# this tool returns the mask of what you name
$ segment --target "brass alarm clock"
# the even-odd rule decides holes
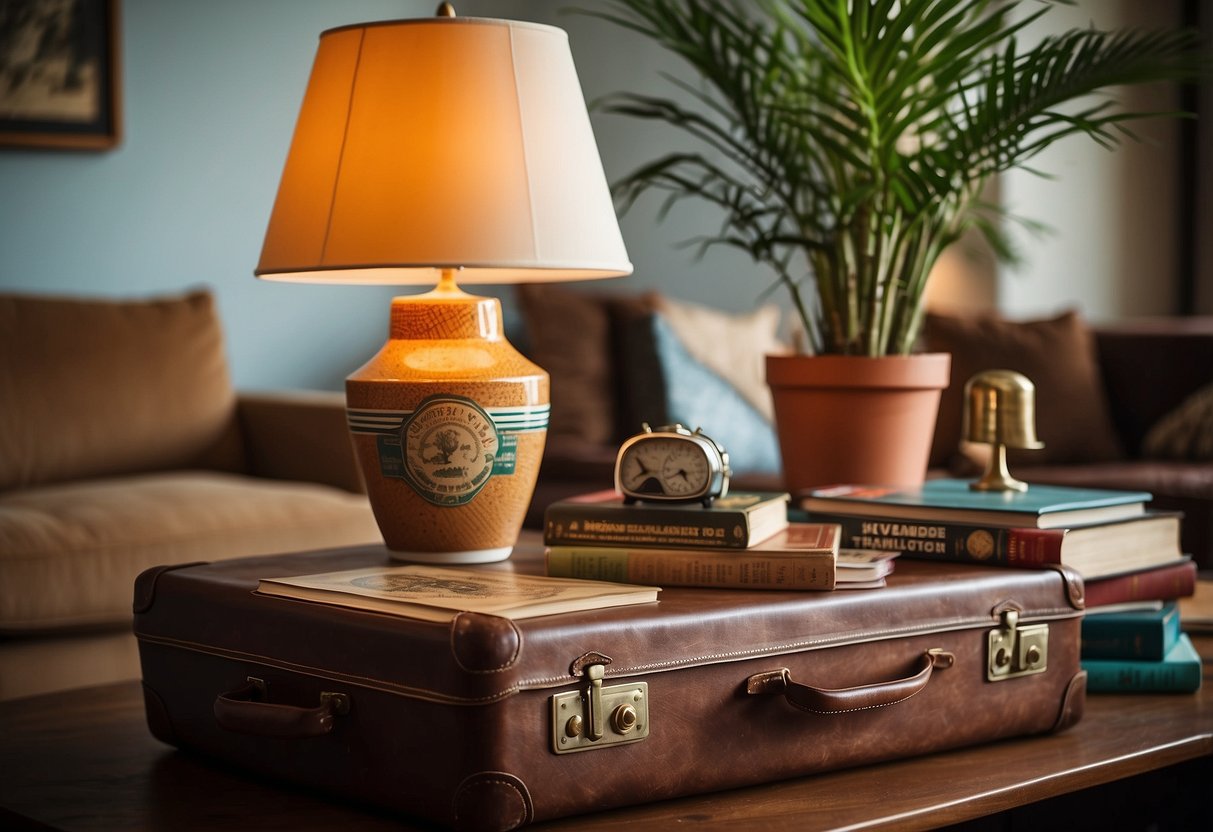
[[[624,441],[618,451],[615,468],[615,486],[628,503],[639,501],[668,502],[702,502],[705,506],[727,493],[730,472],[728,455],[723,446],[703,433],[701,429],[692,431],[680,424],[652,428],[645,422],[642,432]]]

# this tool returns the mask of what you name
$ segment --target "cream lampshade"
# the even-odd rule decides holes
[[[441,16],[336,28],[323,33],[255,273],[261,278],[286,281],[431,285],[431,292],[393,299],[387,344],[346,382],[350,428],[373,508],[388,546],[401,559],[461,563],[492,561],[509,556],[532,494],[545,441],[549,402],[547,374],[514,350],[503,335],[499,302],[465,294],[455,280],[481,284],[588,279],[627,275],[630,269],[565,33],[554,27],[511,21]]]

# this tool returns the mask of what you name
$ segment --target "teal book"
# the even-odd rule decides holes
[[[1177,602],[1172,601],[1161,605],[1160,609],[1101,613],[1088,612],[1081,625],[1081,655],[1083,659],[1130,659],[1152,661],[1161,661],[1180,639],[1180,616]]]
[[[1143,514],[1152,496],[1149,492],[1083,488],[1033,484],[1025,492],[996,492],[971,490],[967,479],[935,479],[910,488],[861,485],[840,485],[812,489],[800,499],[797,507],[808,512],[811,520],[818,514],[879,517],[900,520],[974,523],[1014,528],[1067,528],[1072,526],[1122,520]]]
[[[1200,657],[1186,634],[1181,633],[1175,644],[1161,661],[1098,659],[1081,658],[1081,667],[1088,672],[1087,691],[1092,692],[1194,692],[1200,688],[1202,679],[1202,665]]]

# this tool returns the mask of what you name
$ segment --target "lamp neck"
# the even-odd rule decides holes
[[[456,280],[456,269],[440,269],[440,275],[439,280],[432,294],[447,297],[461,295],[465,294],[458,286]]]
[[[476,296],[464,292],[456,283],[454,269],[443,269],[437,286],[429,292],[420,295],[396,297],[392,303],[389,336],[393,339],[416,340],[459,339],[500,340],[504,338],[501,306],[497,298]]]
[[[434,288],[427,292],[406,298],[411,301],[448,301],[456,299],[477,297],[466,293],[458,286],[456,278],[459,270],[455,269],[444,268],[439,270],[439,279]]]

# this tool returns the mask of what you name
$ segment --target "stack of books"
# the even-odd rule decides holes
[[[907,489],[846,485],[813,489],[798,499],[791,512],[795,518],[813,522],[838,523],[842,529],[842,545],[897,552],[904,557],[1008,567],[1041,568],[1064,564],[1083,576],[1088,615],[1124,613],[1126,604],[1144,604],[1136,612],[1160,614],[1170,602],[1193,595],[1196,584],[1197,567],[1180,547],[1181,513],[1152,509],[1150,493],[1032,484],[1026,492],[983,492],[970,490],[968,480],[938,479]],[[1177,637],[1170,645],[1175,650],[1191,652],[1191,643]],[[1127,682],[1117,690],[1133,689]],[[1160,654],[1158,662],[1171,657]]]
[[[545,539],[548,576],[671,586],[788,590],[832,590],[838,588],[875,588],[885,585],[885,577],[892,569],[894,553],[879,551],[840,551],[840,527],[835,523],[788,522],[788,493],[758,492],[731,493],[706,507],[700,504],[625,503],[620,494],[610,489],[553,503],[545,510]]]
[[[1190,692],[1200,689],[1202,674],[1201,660],[1187,634],[1182,631],[1179,607],[1176,601],[1161,602],[1140,602],[1088,613],[1082,622],[1081,664],[1088,674],[1088,691],[1140,692]]]

